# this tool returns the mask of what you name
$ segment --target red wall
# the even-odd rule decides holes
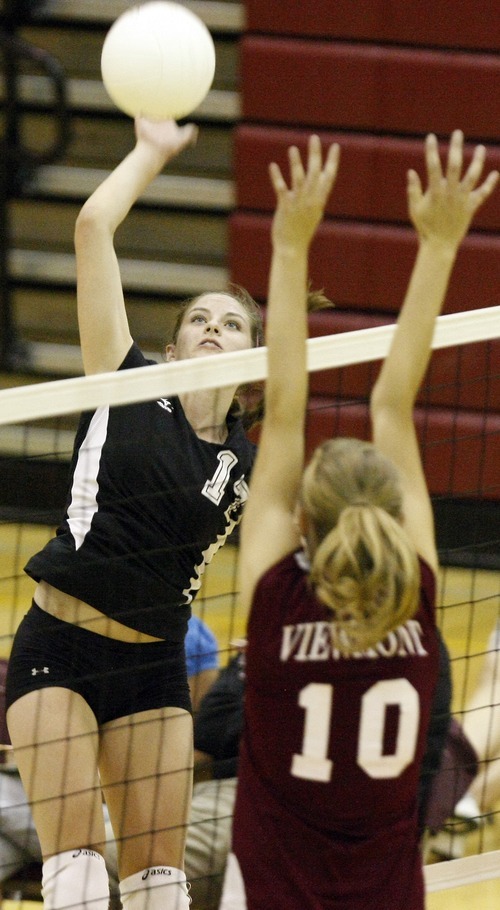
[[[351,0],[314,0],[314,6],[301,0],[273,0],[246,0],[245,5],[249,32],[266,34],[353,40],[373,43],[433,47],[498,51],[500,44],[500,20],[497,0],[463,0],[459,7],[449,0],[369,0],[359,4]]]
[[[416,249],[415,234],[407,219],[406,174],[409,166],[423,172],[423,137],[432,130],[445,148],[451,130],[461,128],[466,135],[468,153],[478,141],[487,144],[487,168],[500,166],[500,19],[497,0],[465,0],[458,10],[446,0],[420,0],[402,4],[379,0],[357,5],[350,0],[315,0],[313,9],[301,0],[245,0],[247,28],[241,41],[240,70],[242,117],[235,134],[236,209],[230,220],[230,268],[232,280],[244,285],[258,300],[265,302],[270,251],[270,226],[274,202],[268,178],[268,162],[275,160],[287,169],[286,149],[293,143],[304,149],[309,133],[318,132],[325,146],[339,140],[342,150],[340,172],[325,219],[311,249],[310,268],[313,286],[324,288],[336,308],[311,319],[311,334],[328,334],[393,322],[402,301]],[[500,499],[500,341],[446,349],[435,354],[420,400],[418,419],[431,491],[435,494]],[[500,194],[498,189],[476,218],[460,252],[444,312],[462,311],[498,305],[500,282]],[[369,435],[366,400],[378,364],[311,374],[311,408],[308,424],[308,450],[334,432]]]

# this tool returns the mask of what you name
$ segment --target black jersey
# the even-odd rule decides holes
[[[248,481],[256,446],[247,440],[240,420],[228,418],[228,437],[222,445],[200,440],[186,418],[178,397],[113,407],[102,407],[82,415],[75,441],[65,516],[54,538],[29,561],[24,571],[38,582],[41,578],[65,593],[81,599],[107,615],[140,632],[179,641],[185,636],[190,604],[200,586],[202,572],[238,522],[248,493]],[[150,365],[134,343],[120,369]]]

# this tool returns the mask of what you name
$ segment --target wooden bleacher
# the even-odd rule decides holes
[[[18,31],[18,37],[56,57],[65,72],[70,113],[70,142],[59,160],[39,168],[8,203],[10,246],[8,261],[12,308],[19,341],[23,351],[14,369],[0,374],[0,389],[82,374],[76,314],[73,232],[76,216],[85,199],[134,144],[133,121],[119,112],[108,98],[100,77],[100,55],[104,38],[112,21],[131,4],[130,0],[86,0],[81,4],[68,0],[47,0]],[[238,86],[237,49],[244,17],[242,4],[228,0],[186,0],[185,4],[204,20],[214,37],[217,61],[213,87],[193,118],[201,126],[198,145],[185,151],[148,189],[116,237],[132,331],[141,347],[160,360],[179,301],[202,291],[224,287],[228,279],[228,214],[234,206],[232,171],[233,133],[240,111]],[[49,147],[55,126],[50,112],[51,90],[49,79],[33,67],[23,66],[19,73],[18,88],[21,101],[23,142],[33,149]],[[21,427],[3,428],[0,434],[0,457],[3,461],[4,493],[1,500],[11,505],[13,478],[20,465],[13,460],[24,453]],[[30,431],[30,455],[47,452],[51,421]],[[74,429],[75,417],[59,422],[58,448],[66,452]],[[56,498],[59,503],[65,468],[62,464]],[[32,488],[40,493],[48,484],[43,480]]]
[[[133,122],[114,108],[100,80],[100,54],[104,37],[113,19],[131,3],[88,1],[80,4],[51,0],[39,10],[34,21],[20,30],[20,37],[56,56],[66,73],[71,114],[71,140],[62,160],[40,169],[10,205],[12,248],[10,255],[14,309],[21,338],[28,342],[34,373],[44,375],[80,373],[74,292],[73,232],[76,215],[84,199],[133,144]],[[201,0],[186,4],[202,17],[214,35],[218,63],[213,88],[195,115],[203,130],[197,147],[189,150],[149,190],[118,236],[118,250],[123,266],[125,290],[130,293],[131,322],[140,343],[160,352],[169,328],[175,303],[189,294],[223,285],[226,280],[227,214],[233,202],[231,172],[233,128],[239,114],[236,69],[236,46],[241,24],[241,4]],[[31,143],[47,144],[52,127],[44,108],[49,88],[46,78],[36,73],[23,73],[20,79],[20,95],[26,110],[23,128]],[[46,345],[62,344],[60,359],[56,350]]]

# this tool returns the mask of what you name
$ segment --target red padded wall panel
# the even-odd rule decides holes
[[[245,0],[248,30],[269,34],[390,42],[402,44],[500,50],[500,18],[497,0],[461,0],[460,7],[449,0],[413,0],[403,3],[399,0],[377,0],[361,3],[350,0],[314,0],[313,6],[302,0],[287,0],[283,3],[266,0]]]
[[[473,497],[479,493],[483,499],[500,498],[500,485],[498,471],[500,460],[500,416],[492,414],[486,416],[468,412],[455,413],[451,410],[425,409],[416,409],[416,424],[422,445],[424,466],[432,495],[468,496]],[[321,399],[311,399],[307,425],[307,455],[309,456],[317,445],[326,439],[341,435],[362,438],[370,438],[368,410],[365,404],[329,404]]]
[[[462,128],[471,147],[481,140],[488,146],[487,170],[500,165],[500,57],[500,19],[497,0],[465,0],[460,9],[445,0],[424,0],[405,4],[382,0],[357,5],[350,0],[317,0],[311,5],[299,0],[246,0],[248,33],[241,43],[241,90],[243,117],[235,136],[235,179],[238,211],[230,218],[230,273],[262,301],[266,298],[270,248],[269,232],[274,200],[268,177],[268,162],[276,159],[287,171],[286,148],[292,143],[304,148],[310,131],[318,131],[325,145],[339,139],[343,150],[340,172],[325,220],[311,249],[310,272],[314,285],[323,287],[339,308],[313,316],[310,321],[310,335],[329,334],[394,321],[404,296],[416,249],[416,236],[407,224],[406,171],[411,166],[425,176],[422,136],[433,130],[446,142],[452,129]],[[417,420],[432,494],[500,499],[498,477],[500,425],[500,341],[455,347],[435,352],[420,396]],[[312,410],[308,418],[308,453],[322,439],[337,434],[369,436],[366,399],[380,365],[375,363],[310,374]],[[452,280],[445,312],[496,306],[500,275],[500,198],[497,192],[474,218],[473,229],[462,246]]]
[[[310,275],[315,287],[324,287],[330,299],[344,309],[386,312],[399,312],[416,252],[416,239],[412,229],[327,221],[320,226],[310,253]],[[500,285],[500,234],[469,235],[463,243],[451,281],[445,312],[456,312],[498,305],[498,289]],[[243,285],[258,299],[265,300],[270,259],[270,216],[237,212],[230,219],[230,267],[231,279]]]
[[[428,405],[473,410],[497,410],[500,399],[500,340],[434,350],[429,370],[423,384],[419,401]],[[310,390],[312,395],[339,399],[368,398],[379,368],[379,361],[325,371],[310,372]],[[330,309],[313,314],[309,320],[309,334],[311,338],[327,335],[333,335],[393,323],[395,319],[363,314],[356,314]]]
[[[414,168],[424,180],[425,174],[423,141],[392,137],[321,131],[320,135],[325,149],[334,141],[341,144],[341,159],[338,177],[327,208],[327,215],[372,221],[387,221],[407,222],[406,174],[409,168]],[[265,127],[241,123],[235,131],[234,154],[234,169],[238,207],[269,212],[274,210],[274,195],[268,175],[268,162],[277,161],[288,177],[287,149],[294,143],[304,152],[311,130],[296,128]],[[474,219],[473,228],[500,231],[500,196],[496,193],[479,211]],[[500,145],[488,145],[485,172],[494,168],[500,169]],[[474,144],[466,144],[465,162],[469,161]],[[442,146],[446,152],[447,143]]]
[[[431,492],[449,495],[479,495],[484,499],[500,497],[500,485],[498,467],[500,460],[500,416],[496,414],[478,414],[448,410],[431,410],[417,413],[417,423],[423,443],[424,453],[424,468],[431,483]]]
[[[367,398],[378,373],[381,361],[374,361],[340,368],[310,372],[309,379],[310,395],[338,399]],[[364,329],[394,323],[394,318],[347,312],[332,308],[317,312],[309,316],[309,338],[332,335],[333,336],[346,332],[354,332]]]
[[[497,340],[451,347],[433,352],[429,369],[421,391],[420,401],[433,405],[455,409],[476,409],[482,412],[499,412],[500,394],[500,339]],[[500,462],[497,467],[497,474],[500,468]]]
[[[242,102],[244,119],[280,124],[393,132],[403,134],[425,134],[430,130],[447,135],[455,128],[462,127],[470,138],[493,139],[497,136],[500,119],[500,58],[496,55],[392,48],[320,41],[247,36],[241,41],[241,77],[244,88]]]

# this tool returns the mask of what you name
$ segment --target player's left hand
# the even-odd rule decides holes
[[[272,229],[273,243],[289,249],[308,247],[323,216],[325,207],[337,176],[340,153],[340,149],[337,143],[330,145],[324,163],[320,139],[317,135],[311,135],[308,144],[307,164],[304,168],[300,152],[296,146],[290,147],[288,151],[290,166],[290,185],[288,186],[280,168],[275,162],[271,163],[269,169],[270,177],[276,196],[277,202]]]

